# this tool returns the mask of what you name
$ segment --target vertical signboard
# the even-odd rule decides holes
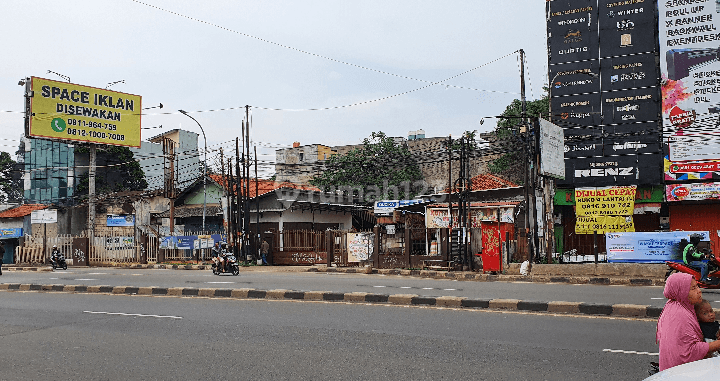
[[[669,153],[665,165],[666,170],[665,180],[685,182],[692,179],[720,179],[720,171],[716,170],[720,162],[720,136],[716,131],[720,118],[720,63],[718,59],[720,40],[720,2],[704,1],[663,1],[658,3],[659,19],[660,65],[662,80],[662,104],[663,126],[668,137]]]
[[[560,179],[564,179],[565,175],[564,154],[564,136],[562,128],[541,118],[539,119],[540,130],[540,149],[541,155],[540,170],[542,174]]]
[[[659,75],[657,68],[657,19],[654,2],[639,0],[614,1],[610,0],[549,0],[548,5],[548,46],[550,53],[551,102],[552,122],[563,127],[565,136],[565,179],[557,182],[562,186],[595,186],[649,184],[661,182],[663,169],[661,139]]]

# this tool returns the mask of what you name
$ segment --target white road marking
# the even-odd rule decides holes
[[[409,289],[412,287],[406,286],[402,286],[399,288],[404,289]]]
[[[603,352],[617,353],[630,354],[646,355],[653,356],[659,356],[659,353],[643,352],[634,351],[620,350],[607,349],[603,349]]]
[[[95,314],[117,315],[122,316],[145,317],[165,318],[178,319],[183,319],[182,317],[176,316],[157,315],[139,314],[134,314],[115,312],[111,312],[91,311],[83,311],[84,313]]]
[[[452,288],[446,288],[448,289],[444,289],[442,290],[449,291],[456,291],[456,289]]]
[[[108,273],[87,273],[87,275],[105,275]]]
[[[227,281],[229,282],[223,282],[218,281],[214,282],[206,282],[204,283],[213,284],[232,284],[236,282]]]
[[[379,286],[377,285],[372,287],[379,288],[383,288],[387,286]]]
[[[48,279],[55,280],[60,279],[58,278],[50,278]]]
[[[75,279],[73,280],[80,281],[91,281],[96,280],[98,279],[86,278],[77,278],[79,279]]]
[[[663,298],[657,297],[653,297],[649,299],[654,300],[662,300],[666,298]]]
[[[425,290],[431,290],[434,288],[428,287],[426,287],[421,289]]]

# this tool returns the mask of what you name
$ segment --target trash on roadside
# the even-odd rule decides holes
[[[524,276],[527,276],[529,273],[529,266],[530,264],[528,260],[527,260],[523,262],[522,263],[520,267],[520,274]]]

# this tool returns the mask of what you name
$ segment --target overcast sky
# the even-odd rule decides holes
[[[487,117],[499,114],[520,93],[518,55],[511,53],[524,48],[527,59],[527,99],[539,99],[547,74],[546,32],[543,1],[519,0],[426,1],[418,0],[276,0],[239,1],[133,0],[3,0],[0,22],[3,57],[0,68],[0,148],[14,155],[23,128],[23,88],[17,85],[21,78],[32,76],[63,80],[48,70],[70,77],[72,83],[102,88],[115,81],[125,80],[109,89],[142,96],[143,108],[163,104],[165,108],[147,110],[142,119],[142,127],[164,126],[141,131],[143,140],[177,127],[200,133],[196,123],[176,111],[186,109],[203,125],[210,149],[234,147],[234,138],[239,135],[245,105],[252,106],[251,140],[257,142],[262,161],[274,161],[274,149],[299,141],[302,145],[317,143],[331,146],[359,143],[373,131],[382,131],[392,136],[407,136],[409,130],[424,129],[427,137],[457,135],[467,130],[490,131],[497,121]],[[440,84],[431,84],[458,76]]]

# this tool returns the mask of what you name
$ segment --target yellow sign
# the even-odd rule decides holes
[[[576,212],[576,216],[631,216],[634,211],[634,203],[636,195],[636,186],[618,186],[616,187],[592,188],[579,188],[575,190]]]
[[[592,216],[588,217],[578,216],[576,220],[575,234],[592,234],[595,232],[602,234],[609,232],[635,232],[632,216]]]
[[[79,141],[123,146],[140,147],[141,133],[141,96],[134,95],[40,78],[32,77],[31,117],[28,135],[32,137]]]

